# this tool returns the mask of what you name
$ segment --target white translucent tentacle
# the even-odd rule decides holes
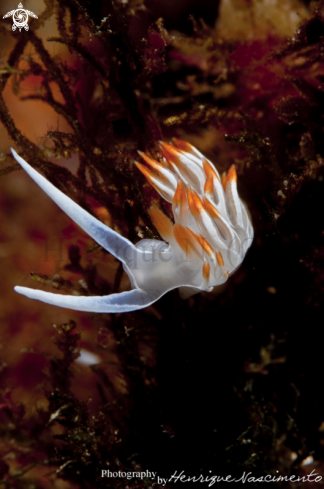
[[[135,249],[134,245],[128,240],[117,233],[90,214],[58,189],[32,167],[11,148],[11,152],[16,160],[29,175],[56,204],[77,224],[98,243],[105,249],[125,264],[127,261],[127,255],[130,249]]]
[[[140,289],[136,289],[120,293],[117,293],[106,296],[78,296],[55,294],[39,290],[36,290],[25,287],[15,286],[15,291],[31,299],[35,299],[52,305],[75,310],[88,312],[111,313],[128,312],[144,308],[150,305],[158,299],[162,294],[156,291],[147,292]]]

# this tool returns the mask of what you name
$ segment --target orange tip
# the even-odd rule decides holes
[[[217,262],[220,267],[223,267],[224,266],[224,262],[223,257],[220,251],[216,251],[215,255],[216,255]]]
[[[139,154],[143,159],[152,169],[156,171],[161,179],[166,180],[166,179],[161,170],[164,170],[165,167],[144,153],[145,152],[138,151]]]
[[[224,184],[222,178],[223,187],[226,188],[227,184],[231,182],[237,182],[237,175],[235,167],[235,165],[232,165],[229,169],[226,176],[225,175]]]
[[[154,175],[146,166],[141,163],[140,163],[136,161],[135,160],[135,164],[137,167],[142,173],[149,181],[152,184],[151,180]]]
[[[153,206],[149,209],[149,213],[156,228],[162,237],[163,238],[167,241],[169,241],[170,237],[172,236],[172,232],[173,224],[169,219],[160,209],[155,206]]]
[[[210,266],[208,262],[204,262],[202,270],[202,274],[204,279],[208,281],[209,280],[210,272]]]
[[[211,175],[217,179],[219,179],[217,173],[213,167],[207,159],[204,159],[203,164],[203,168],[207,178]]]
[[[225,190],[227,182],[227,176],[225,172],[224,171],[221,177],[221,183],[223,187],[224,191]]]
[[[175,136],[172,140],[177,148],[185,152],[191,153],[196,150],[195,149],[191,144],[179,138],[175,138]]]
[[[188,201],[190,210],[193,215],[196,216],[201,213],[204,209],[203,204],[198,194],[190,187],[188,187]]]
[[[192,230],[177,223],[173,226],[173,233],[176,240],[178,244],[183,251],[189,255],[193,255],[194,253],[198,256],[202,255],[197,248],[197,244],[199,244],[198,238]]]
[[[203,204],[204,208],[209,215],[212,219],[217,219],[222,216],[221,215],[214,205],[207,199],[205,198],[203,198]]]
[[[204,193],[210,195],[213,193],[214,183],[214,176],[211,174],[209,174],[206,179],[204,187]]]
[[[203,251],[207,253],[210,257],[213,257],[214,255],[214,251],[213,249],[207,240],[200,234],[198,235],[193,231],[189,228],[187,228],[189,232],[192,236],[195,241],[200,245]]]
[[[135,164],[137,167],[142,173],[146,178],[148,181],[157,192],[160,193],[160,191],[158,187],[154,181],[157,177],[153,174],[151,170],[150,170],[144,165],[140,163],[135,161]]]
[[[177,185],[176,191],[175,191],[173,199],[173,204],[177,206],[181,206],[186,204],[187,203],[186,194],[185,188],[183,182],[179,181]]]
[[[167,161],[171,161],[173,163],[177,165],[180,163],[179,158],[179,153],[177,149],[175,147],[168,143],[160,141],[162,142],[159,143],[162,154],[166,159]]]
[[[200,234],[201,235],[197,236],[198,239],[204,251],[211,257],[215,256],[214,255],[214,251],[213,249],[207,240]]]

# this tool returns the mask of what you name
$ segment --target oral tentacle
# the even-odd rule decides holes
[[[58,189],[17,154],[15,150],[11,148],[12,154],[16,160],[29,175],[56,204],[77,224],[99,244],[105,249],[125,264],[124,257],[128,249],[134,249],[134,245],[127,239],[123,237],[94,217],[66,195]]]
[[[35,299],[46,303],[52,305],[69,309],[87,312],[112,313],[128,312],[144,308],[150,305],[163,295],[160,291],[153,291],[149,292],[138,289],[105,296],[76,296],[56,294],[39,290],[16,286],[15,291],[31,299]]]

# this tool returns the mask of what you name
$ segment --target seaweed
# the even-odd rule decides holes
[[[156,480],[101,476],[101,471],[122,472],[156,471],[159,477],[169,478],[174,473],[241,477],[243,473],[305,477],[313,469],[322,474],[324,409],[320,378],[322,372],[323,238],[323,159],[324,68],[323,59],[323,2],[287,2],[284,7],[273,2],[236,2],[230,18],[228,13],[234,2],[229,0],[207,4],[204,18],[183,15],[202,10],[198,2],[186,3],[176,11],[148,1],[45,0],[27,32],[12,33],[3,20],[0,31],[7,52],[1,53],[0,78],[0,119],[9,139],[1,141],[0,168],[3,210],[0,241],[5,259],[1,287],[1,313],[4,319],[2,361],[0,365],[1,486],[14,488],[60,486],[69,487],[152,487]],[[222,173],[235,163],[240,193],[251,213],[256,238],[240,269],[220,289],[182,301],[175,290],[147,309],[124,315],[95,315],[61,312],[65,319],[47,306],[22,301],[8,291],[17,280],[33,281],[50,288],[80,295],[113,293],[129,287],[121,265],[54,209],[38,203],[35,190],[26,190],[8,149],[9,144],[63,192],[133,242],[143,238],[160,238],[147,211],[154,200],[169,214],[171,208],[150,188],[134,165],[138,150],[146,150],[159,160],[158,140],[177,136],[189,141],[211,159]],[[44,133],[34,139],[11,112],[13,101],[21,108],[27,103],[44,119]],[[81,364],[84,351],[97,355],[91,364]],[[58,122],[49,124],[43,107],[49,107]],[[43,34],[49,20],[56,26],[47,40]],[[277,487],[298,487],[282,479]],[[180,481],[165,485],[183,487]],[[11,229],[22,229],[16,238]]]

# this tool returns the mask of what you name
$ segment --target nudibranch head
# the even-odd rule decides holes
[[[132,290],[106,296],[74,296],[55,294],[23,287],[15,287],[16,291],[30,298],[37,299],[47,303],[76,310],[96,312],[125,312],[143,308],[153,303],[170,290],[179,288],[184,298],[202,290],[211,291],[213,287],[224,283],[242,262],[246,252],[253,240],[253,229],[248,213],[237,192],[236,173],[234,165],[221,177],[211,162],[190,144],[179,139],[174,139],[172,144],[161,142],[160,147],[163,158],[160,163],[144,153],[140,153],[145,164],[136,162],[137,166],[157,192],[166,200],[172,204],[173,222],[156,206],[151,206],[150,213],[153,221],[163,240],[143,239],[135,245],[95,218],[55,187],[12,150],[13,155],[17,161],[43,190],[56,202],[58,206],[99,244],[121,261],[131,283]]]

